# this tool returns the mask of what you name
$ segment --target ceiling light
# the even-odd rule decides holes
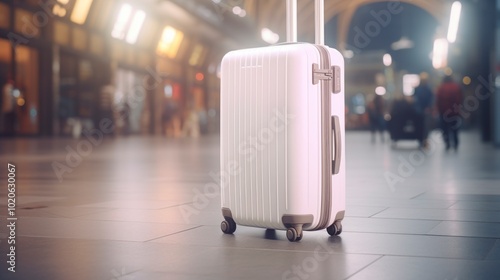
[[[261,31],[261,35],[263,40],[268,43],[271,44],[276,44],[279,40],[279,35],[267,28],[263,28]]]
[[[392,59],[391,55],[387,53],[388,54],[384,54],[383,59],[383,64],[388,67],[389,66],[393,65],[392,64]]]
[[[448,42],[445,38],[441,38],[434,41],[433,54],[432,64],[435,69],[440,69],[445,68],[447,64],[448,48]]]
[[[124,39],[126,26],[130,18],[132,11],[132,7],[128,4],[123,4],[120,10],[116,21],[115,22],[111,35],[115,38],[120,39]]]
[[[449,43],[454,43],[456,40],[460,18],[461,10],[462,6],[460,2],[459,1],[455,1],[452,5],[451,10],[450,20],[449,22],[447,38]]]
[[[93,0],[77,0],[73,9],[70,19],[75,23],[80,24],[84,24],[88,15],[90,8],[92,4]]]
[[[131,25],[127,33],[126,40],[127,42],[131,44],[135,44],[137,40],[140,31],[144,22],[146,15],[144,11],[140,10],[135,13]]]
[[[391,46],[392,49],[397,51],[398,50],[408,49],[413,48],[414,44],[412,41],[407,38],[408,37],[403,36],[401,39],[393,43]]]

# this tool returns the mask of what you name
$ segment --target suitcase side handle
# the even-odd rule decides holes
[[[341,160],[341,145],[342,145],[340,132],[341,130],[339,118],[338,116],[332,116],[332,128],[334,152],[334,158],[332,161],[332,174],[338,174],[339,172]]]

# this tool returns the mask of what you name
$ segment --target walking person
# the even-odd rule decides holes
[[[384,101],[382,96],[376,94],[373,98],[369,103],[367,108],[370,124],[371,136],[371,140],[374,144],[376,136],[376,132],[379,131],[380,135],[381,142],[384,142],[385,119],[384,118]]]
[[[16,109],[16,98],[14,95],[14,81],[9,77],[6,84],[2,87],[1,92],[2,103],[1,110],[1,114],[3,117],[3,132],[8,136],[14,136],[16,128],[15,130],[17,120]]]
[[[437,96],[436,103],[439,113],[443,135],[443,139],[446,146],[446,150],[448,150],[452,147],[456,150],[458,149],[459,143],[458,131],[462,122],[459,115],[459,107],[463,101],[463,95],[460,86],[455,82],[451,76],[445,76],[442,83],[437,90]]]
[[[414,101],[414,106],[415,112],[417,116],[420,129],[419,134],[419,139],[420,147],[423,148],[427,146],[427,141],[429,129],[429,120],[431,116],[432,110],[432,106],[434,99],[434,95],[429,85],[429,75],[424,72],[420,74],[420,84],[415,88],[413,97]]]

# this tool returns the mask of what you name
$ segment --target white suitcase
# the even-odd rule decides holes
[[[311,231],[327,228],[329,235],[338,235],[342,230],[341,222],[345,212],[344,85],[344,61],[342,55],[336,50],[323,45],[323,0],[316,0],[316,44],[292,43],[267,47],[233,51],[225,55],[222,61],[221,84],[221,173],[226,175],[221,178],[222,211],[224,220],[221,224],[222,232],[230,234],[236,230],[236,224],[255,227],[287,230],[287,238],[291,241],[299,241],[303,235],[303,230]],[[287,31],[288,41],[296,41],[296,0],[287,0]]]

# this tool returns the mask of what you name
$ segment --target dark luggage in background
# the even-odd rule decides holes
[[[387,124],[387,128],[391,138],[394,144],[400,140],[416,140],[420,141],[423,137],[423,126],[422,119],[416,112],[414,108],[411,103],[405,100],[396,100],[393,105],[390,113],[391,117]]]

